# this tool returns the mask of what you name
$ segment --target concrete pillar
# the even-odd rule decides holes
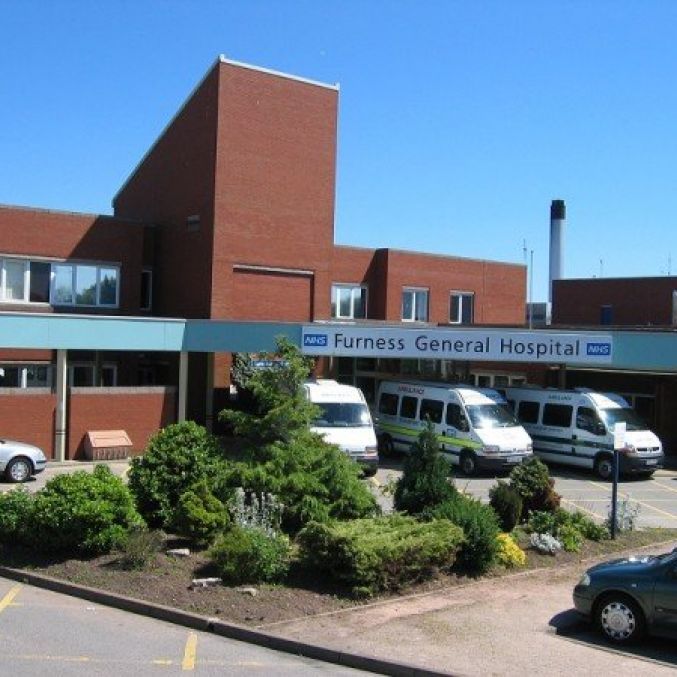
[[[61,462],[66,460],[67,409],[67,351],[60,348],[57,352],[56,377],[56,408],[55,429],[54,452],[54,459]]]
[[[560,364],[558,372],[558,389],[566,389],[566,381],[567,369],[566,364]]]
[[[187,391],[188,385],[188,352],[182,351],[180,353],[179,368],[179,383],[178,402],[177,421],[182,422],[186,420]]]
[[[206,367],[207,371],[206,376],[206,404],[205,408],[206,412],[206,429],[211,432],[213,431],[214,417],[214,375],[215,361],[213,353],[207,353]]]
[[[94,377],[93,384],[95,387],[99,387],[103,385],[102,380],[102,358],[101,351],[95,351],[94,368]]]

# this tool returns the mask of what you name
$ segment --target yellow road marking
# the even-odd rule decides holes
[[[652,488],[654,486],[660,487],[662,489],[676,493],[677,493],[677,489],[675,488],[666,486],[655,480],[652,484]]]
[[[194,670],[196,657],[197,638],[197,634],[193,632],[190,632],[186,642],[182,664],[182,670],[187,671]]]
[[[634,502],[641,506],[649,509],[671,518],[672,519],[677,520],[677,515],[668,512],[644,502],[644,501],[628,496],[629,499]],[[603,489],[610,495],[611,493],[611,486],[607,486],[591,481],[589,481],[590,484],[596,487]]]
[[[562,502],[573,506],[577,509],[599,518],[604,519],[604,516],[577,504],[575,501],[563,498],[561,500]],[[588,502],[595,502],[593,501],[585,501]]]
[[[19,584],[12,587],[8,593],[0,601],[0,614],[8,606],[12,603],[14,599],[21,589],[23,585]]]

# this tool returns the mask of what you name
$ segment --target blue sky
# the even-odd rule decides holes
[[[232,59],[340,85],[336,242],[361,246],[383,246],[523,263],[523,242],[534,252],[534,301],[547,298],[549,201],[560,197],[568,203],[564,270],[567,277],[663,275],[677,270],[674,210],[677,168],[677,2],[653,0],[537,1],[422,0],[248,1],[0,0],[0,203],[110,214],[113,194],[220,53]]]

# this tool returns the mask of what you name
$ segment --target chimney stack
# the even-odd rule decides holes
[[[549,270],[549,279],[548,302],[552,302],[553,281],[562,278],[563,274],[563,244],[564,228],[566,217],[566,209],[564,200],[557,199],[551,202],[550,217],[550,247]]]

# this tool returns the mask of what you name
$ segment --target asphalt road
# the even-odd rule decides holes
[[[15,677],[32,677],[36,675],[65,676],[97,676],[116,677],[183,674],[244,676],[255,675],[346,675],[370,674],[355,670],[274,651],[245,643],[195,631],[161,621],[110,608],[75,598],[0,578],[0,674]]]
[[[619,502],[626,499],[639,508],[636,527],[654,527],[677,528],[677,471],[660,470],[650,479],[628,479],[620,481],[618,490]],[[598,521],[603,522],[608,514],[611,503],[612,485],[597,478],[591,473],[573,471],[566,468],[552,466],[550,470],[555,482],[555,489],[563,497],[562,506],[571,509],[578,509],[592,516]],[[456,486],[463,491],[487,502],[489,491],[498,478],[507,476],[484,476],[468,478],[457,472],[455,479]],[[385,467],[380,467],[375,478],[381,488],[386,486],[401,475],[402,459],[395,459]],[[387,497],[379,496],[380,503],[386,510],[392,506],[392,501]]]

